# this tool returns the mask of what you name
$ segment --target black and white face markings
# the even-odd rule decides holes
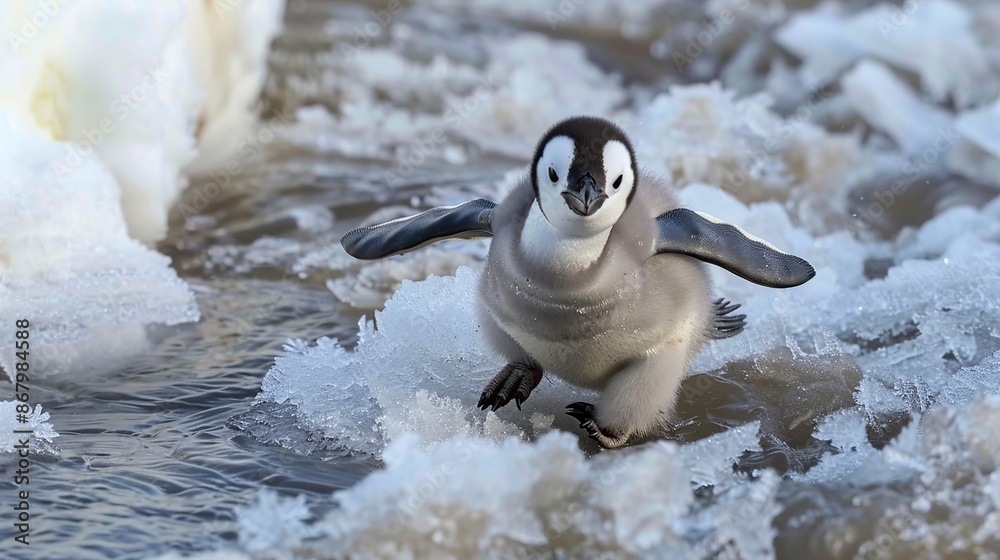
[[[562,234],[573,237],[589,237],[610,229],[622,215],[635,188],[636,166],[630,142],[620,128],[607,120],[591,117],[576,117],[558,123],[542,138],[536,151],[532,169],[532,181],[539,207],[546,220]]]

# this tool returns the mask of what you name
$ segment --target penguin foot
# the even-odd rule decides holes
[[[518,409],[542,379],[543,371],[540,366],[515,363],[509,363],[492,379],[483,391],[477,405],[482,410],[489,408],[495,411],[507,404],[510,400],[514,399]]]
[[[598,426],[594,414],[596,409],[593,404],[582,402],[575,402],[565,406],[565,413],[580,422],[580,426],[587,432],[591,439],[593,439],[601,446],[608,449],[614,449],[622,446],[628,441],[628,435],[617,435],[606,429]]]
[[[746,325],[746,315],[742,314],[729,316],[728,314],[741,307],[741,304],[733,304],[722,297],[712,302],[714,315],[714,321],[712,331],[710,336],[715,339],[722,339],[729,338],[738,334],[743,330]]]

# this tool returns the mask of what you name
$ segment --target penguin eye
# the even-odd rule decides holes
[[[614,189],[617,190],[620,188],[623,178],[623,175],[619,175],[617,179],[614,181],[613,186]]]
[[[550,181],[554,183],[558,182],[558,176],[555,171],[554,168],[550,167],[549,166],[548,173]]]

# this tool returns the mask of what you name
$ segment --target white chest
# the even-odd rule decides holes
[[[584,270],[595,263],[602,255],[610,234],[610,229],[589,237],[570,237],[553,227],[544,216],[536,202],[532,204],[521,234],[520,247],[526,258],[541,268],[550,268],[560,271]]]

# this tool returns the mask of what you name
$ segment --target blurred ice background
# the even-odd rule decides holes
[[[58,513],[39,539],[56,557],[87,558],[721,558],[1000,558],[1000,393],[1000,4],[988,0],[824,1],[801,0],[469,1],[436,0],[344,2],[324,0],[63,3],[0,1],[0,21],[8,38],[0,68],[0,325],[28,316],[40,349],[36,439],[46,446],[44,508]],[[353,227],[479,196],[498,199],[524,169],[539,135],[559,118],[582,113],[613,117],[630,133],[643,166],[673,178],[686,205],[712,213],[811,261],[819,271],[814,281],[791,291],[764,290],[718,270],[713,276],[719,294],[743,303],[751,325],[740,337],[710,344],[683,388],[677,423],[663,438],[619,452],[598,452],[560,410],[583,393],[557,381],[543,383],[521,410],[481,413],[473,407],[483,385],[501,365],[481,348],[471,310],[475,275],[486,253],[487,242],[442,244],[387,261],[361,264],[345,255],[336,239]],[[9,371],[12,330],[0,327],[0,363]],[[3,402],[4,430],[13,423],[13,407]],[[82,519],[98,519],[101,529],[82,531]]]

